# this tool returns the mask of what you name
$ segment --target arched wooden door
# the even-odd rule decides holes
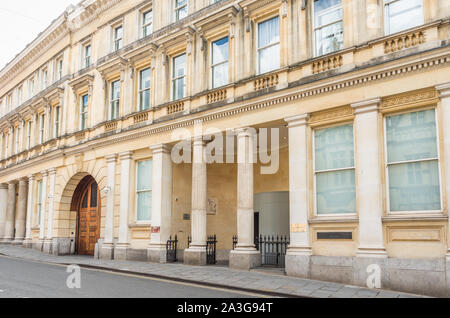
[[[100,236],[100,220],[101,216],[100,211],[101,204],[100,203],[100,196],[98,186],[93,177],[85,187],[82,193],[78,211],[77,247],[77,253],[80,255],[94,255],[95,246]]]

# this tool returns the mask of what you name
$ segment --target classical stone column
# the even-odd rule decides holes
[[[42,171],[41,174],[43,179],[42,180],[42,203],[40,216],[39,223],[39,228],[40,230],[38,243],[36,245],[36,249],[40,250],[42,251],[44,243],[45,237],[45,220],[47,196],[47,182],[48,172],[46,171]]]
[[[166,243],[171,234],[172,198],[172,162],[170,154],[170,148],[166,145],[161,144],[150,147],[153,153],[152,166],[152,202],[151,231],[151,237],[148,249],[148,258],[150,262],[166,263]]]
[[[27,177],[29,181],[28,188],[27,210],[26,221],[26,231],[24,243],[24,247],[29,248],[33,247],[32,246],[32,234],[31,230],[32,224],[32,219],[34,203],[34,195],[35,176],[31,175]]]
[[[310,260],[312,253],[310,241],[310,234],[308,221],[309,201],[308,166],[308,129],[307,125],[309,117],[307,113],[284,119],[288,123],[289,139],[289,189],[290,193],[289,197],[290,213],[290,244],[287,251],[286,260],[286,271],[289,276],[294,276],[306,278],[310,276]]]
[[[48,170],[49,177],[50,179],[49,183],[50,183],[49,189],[48,200],[48,209],[47,228],[46,233],[43,250],[46,253],[51,254],[52,252],[53,229],[54,215],[54,195],[55,185],[56,169],[53,168]]]
[[[106,156],[107,164],[107,180],[106,197],[107,195],[105,226],[105,234],[104,241],[101,247],[100,254],[100,259],[113,259],[114,245],[113,237],[114,225],[114,208],[115,186],[115,174],[117,155],[113,154]]]
[[[5,222],[5,225],[4,242],[9,242],[11,243],[14,238],[15,234],[14,235],[15,225],[15,219],[16,197],[16,183],[13,181],[8,183],[8,189],[7,210]]]
[[[450,198],[450,83],[445,84],[437,86],[436,89],[439,94],[441,107],[443,136],[442,136],[444,144],[443,154],[443,158],[445,167],[445,188],[447,193],[447,198]],[[447,235],[449,242],[446,243],[448,247],[446,256],[447,266],[447,277],[450,277],[450,218],[449,221],[449,232]],[[448,283],[450,288],[450,280]]]
[[[7,210],[8,188],[8,184],[0,184],[0,242],[2,242],[5,234],[5,229]]]
[[[27,200],[27,179],[21,179],[19,182],[18,198],[17,207],[17,214],[15,220],[15,235],[14,244],[23,244],[25,237],[26,216]]]
[[[131,164],[133,152],[127,151],[119,155],[121,162],[120,204],[120,216],[119,235],[119,239],[116,245],[114,253],[114,258],[118,260],[127,260],[127,251],[130,245],[129,240],[129,221],[130,199],[130,188]]]
[[[261,256],[260,252],[256,250],[254,242],[254,211],[253,207],[254,201],[253,172],[254,161],[253,154],[253,136],[249,129],[244,128],[236,130],[237,136],[238,179],[237,184],[237,228],[238,242],[235,250],[231,251],[229,263],[230,268],[243,269],[249,269],[257,267],[261,265]]]
[[[185,250],[184,255],[184,263],[192,265],[206,265],[206,251],[207,229],[207,164],[204,156],[205,152],[205,143],[202,136],[198,136],[194,138],[193,147],[192,180],[192,204],[191,227],[191,235],[192,241],[188,249]]]
[[[380,99],[374,99],[350,105],[354,108],[355,116],[355,130],[356,134],[355,138],[356,142],[355,147],[355,158],[357,169],[357,189],[359,220],[359,231],[360,235],[357,256],[362,257],[379,257],[383,258],[387,257],[383,240],[382,219],[382,190],[380,153],[380,127],[379,123],[378,110]]]

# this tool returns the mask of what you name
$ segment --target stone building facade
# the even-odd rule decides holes
[[[0,240],[6,244],[19,244],[57,255],[88,254],[96,257],[166,262],[166,241],[177,234],[179,258],[188,264],[205,264],[207,235],[217,235],[217,259],[234,268],[248,269],[261,266],[261,253],[255,246],[255,234],[288,235],[290,240],[285,259],[287,275],[365,285],[372,268],[380,269],[381,287],[437,295],[450,295],[450,269],[448,201],[450,192],[450,4],[445,0],[86,0],[70,7],[0,72]],[[261,144],[269,138],[270,153],[263,153]],[[213,163],[204,159],[208,151],[217,158]],[[173,157],[192,158],[178,163]],[[222,136],[225,147],[217,147]]]

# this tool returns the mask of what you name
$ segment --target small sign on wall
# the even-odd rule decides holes
[[[218,204],[218,200],[214,198],[209,198],[207,204],[207,214],[210,215],[216,215],[217,213]]]
[[[306,232],[306,224],[291,224],[290,227],[290,232],[293,233],[302,233]]]

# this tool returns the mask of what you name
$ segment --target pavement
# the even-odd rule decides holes
[[[200,289],[205,288],[223,289],[224,295],[209,294],[209,297],[219,298],[226,297],[261,296],[286,297],[335,298],[421,298],[425,296],[385,290],[371,289],[337,283],[290,277],[281,275],[276,271],[266,270],[248,271],[232,270],[225,266],[190,266],[178,263],[170,264],[161,264],[131,261],[101,260],[86,256],[56,256],[45,254],[35,250],[13,245],[0,245],[0,255],[7,256],[6,258],[20,260],[34,263],[32,271],[38,272],[40,267],[36,262],[48,265],[77,265],[84,269],[99,270],[103,271],[101,275],[111,275],[103,277],[104,283],[114,274],[132,275],[143,278],[164,280],[168,283],[186,284],[191,287],[193,292],[188,294],[198,297],[204,297]],[[147,292],[142,292],[143,297],[166,297],[164,293],[160,295],[152,295]],[[185,297],[191,297],[183,294],[167,292],[167,295]],[[134,296],[121,292],[112,297]],[[6,270],[0,261],[0,275]],[[91,272],[94,278],[101,274]],[[66,278],[65,267],[62,271]],[[165,288],[170,291],[169,287]]]

